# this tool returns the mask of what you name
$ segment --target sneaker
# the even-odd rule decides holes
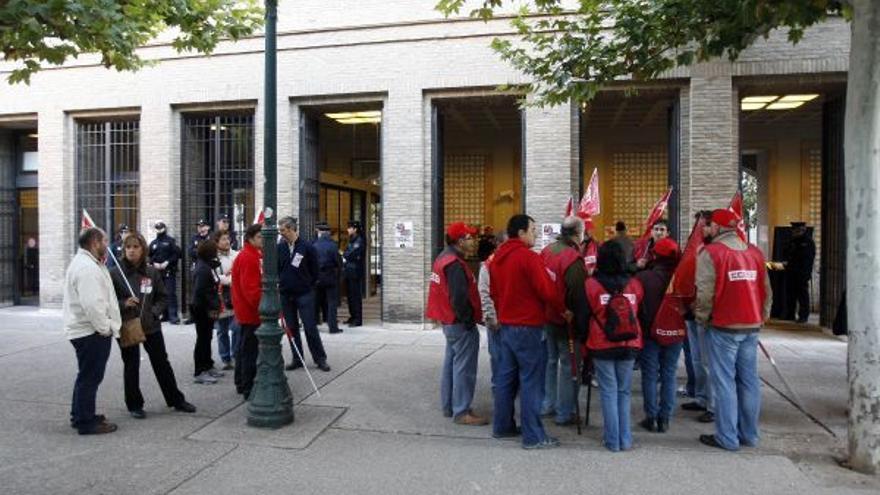
[[[146,419],[146,414],[144,410],[142,409],[135,409],[137,410],[133,410],[129,411],[131,417],[132,417],[136,419]]]
[[[727,451],[717,440],[714,435],[710,435],[704,434],[705,435],[700,435],[699,440],[702,444],[712,447],[719,448]]]
[[[697,418],[697,421],[701,423],[710,423],[714,422],[714,413],[710,411],[706,411],[701,415]]]
[[[105,434],[115,432],[118,428],[116,424],[112,423],[105,422],[101,422],[96,425],[92,430],[80,430],[79,433],[81,435],[94,435]]]
[[[227,361],[224,361],[223,363],[222,370],[233,370],[234,368],[234,366],[231,360]]]
[[[201,384],[212,384],[217,383],[217,379],[212,376],[207,372],[203,372],[194,377],[194,383]]]
[[[215,369],[213,368],[206,371],[207,374],[214,378],[219,378],[225,376],[225,373]]]
[[[185,400],[173,406],[173,410],[174,409],[181,412],[190,413],[196,413],[196,407],[192,404]]]
[[[525,443],[522,448],[526,450],[545,449],[554,448],[559,446],[560,444],[559,440],[553,437],[547,436],[543,441],[533,444],[526,445]]]
[[[669,427],[669,423],[668,419],[664,419],[658,418],[657,421],[657,427],[656,431],[659,433],[665,433],[667,432]]]
[[[489,424],[488,419],[482,417],[474,414],[470,411],[460,415],[454,419],[454,424],[473,426],[483,426]]]

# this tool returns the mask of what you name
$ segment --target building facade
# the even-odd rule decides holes
[[[369,246],[366,287],[384,324],[422,323],[431,259],[441,244],[443,226],[457,219],[502,230],[509,215],[524,210],[540,223],[559,223],[567,197],[580,194],[594,167],[600,170],[602,201],[596,236],[602,239],[619,218],[637,229],[653,203],[670,184],[676,191],[670,212],[679,237],[687,236],[694,211],[726,206],[741,183],[756,190],[754,241],[772,257],[778,228],[798,219],[810,222],[822,247],[816,263],[815,308],[825,320],[832,318],[843,282],[842,121],[850,32],[845,20],[835,18],[808,30],[800,44],[790,45],[784,33],[771,33],[734,62],[718,61],[674,70],[658,81],[607,88],[590,106],[519,107],[520,94],[495,89],[528,82],[488,48],[492,37],[514,35],[507,20],[445,19],[433,9],[434,1],[369,1],[324,3],[310,0],[280,7],[278,47],[278,213],[298,217],[306,233],[317,219],[329,221],[342,245],[346,242],[345,224],[354,218],[363,222]],[[259,36],[220,46],[212,56],[176,53],[163,39],[142,49],[142,55],[159,62],[134,74],[106,70],[89,57],[34,75],[31,84],[0,88],[0,289],[0,304],[36,301],[47,308],[61,305],[63,273],[73,253],[82,208],[109,231],[124,222],[152,237],[154,222],[163,220],[185,249],[198,220],[230,215],[239,230],[249,223],[262,202],[263,39]]]

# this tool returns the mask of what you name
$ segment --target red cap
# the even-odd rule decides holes
[[[666,237],[655,243],[653,250],[656,255],[663,258],[675,258],[678,254],[678,244],[673,239]]]
[[[451,224],[447,228],[447,236],[453,241],[457,241],[469,235],[476,235],[479,231],[475,228],[467,226],[464,222],[456,222]]]
[[[734,212],[728,209],[717,209],[712,212],[711,221],[724,228],[736,228],[740,219]]]

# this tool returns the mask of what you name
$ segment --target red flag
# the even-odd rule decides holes
[[[262,225],[265,221],[265,214],[264,209],[260,209],[255,216],[254,221],[253,219],[252,225],[255,224],[260,224]]]
[[[578,212],[591,217],[600,214],[600,200],[598,178],[598,170],[594,167],[590,182],[579,205]]]
[[[651,237],[651,231],[654,223],[662,217],[667,207],[669,199],[674,188],[670,186],[661,198],[655,204],[648,216],[643,233],[635,243],[636,248],[634,254],[635,260],[647,256],[648,239]]]
[[[695,275],[696,267],[696,258],[699,251],[703,244],[703,234],[702,229],[706,220],[701,218],[696,220],[690,234],[684,251],[670,283],[670,290],[673,295],[680,297],[685,304],[690,304],[696,297]]]
[[[565,210],[565,215],[564,217],[566,218],[572,215],[573,211],[573,198],[570,196],[567,202]]]
[[[81,219],[81,229],[84,229],[96,227],[94,222],[88,213],[85,209],[83,209]]]
[[[738,216],[737,230],[737,234],[743,242],[748,242],[747,235],[745,228],[743,212],[743,197],[741,191],[737,190],[730,202],[728,209]]]

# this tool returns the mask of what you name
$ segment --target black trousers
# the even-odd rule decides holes
[[[326,362],[327,357],[315,319],[315,291],[311,291],[305,294],[295,295],[286,294],[281,295],[282,308],[286,324],[292,336],[291,343],[292,362],[299,361],[299,356],[304,357],[299,321],[302,321],[307,344],[313,361],[317,364]]]
[[[169,361],[164,341],[164,337],[161,330],[145,335],[146,339],[143,346],[149,358],[151,366],[164,398],[167,406],[172,407],[185,401],[184,395],[178,389],[174,373]],[[124,392],[126,405],[129,411],[143,409],[144,401],[139,385],[140,345],[126,348],[120,347],[120,351],[124,366]]]
[[[82,433],[88,433],[94,430],[97,425],[97,421],[95,416],[96,396],[98,388],[103,379],[111,348],[111,337],[107,337],[94,333],[90,335],[71,340],[77,358],[78,370],[72,396],[71,417],[72,424]]]
[[[330,287],[319,287],[315,290],[317,299],[318,315],[317,323],[321,323],[321,313],[325,314],[323,319],[328,323],[330,332],[334,332],[338,330],[337,312],[338,300],[338,287],[334,285]]]
[[[166,290],[167,305],[164,311],[165,320],[174,323],[179,321],[177,296],[176,289],[176,275],[163,277],[165,292]]]
[[[210,318],[206,312],[196,309],[192,311],[196,329],[196,341],[193,354],[194,358],[194,375],[196,376],[212,368],[214,364],[212,357],[211,343],[213,335],[214,320]]]
[[[241,324],[241,334],[239,346],[236,350],[236,361],[234,375],[234,380],[237,392],[244,395],[246,399],[249,395],[253,385],[257,370],[256,365],[259,349],[258,344],[258,340],[255,333],[259,325],[251,325]]]
[[[797,312],[797,320],[807,320],[810,311],[809,279],[797,274],[797,276],[790,276],[786,277],[786,320],[794,320]]]
[[[355,324],[362,324],[362,280],[358,273],[347,271],[345,275],[346,280],[347,300],[351,322]]]

